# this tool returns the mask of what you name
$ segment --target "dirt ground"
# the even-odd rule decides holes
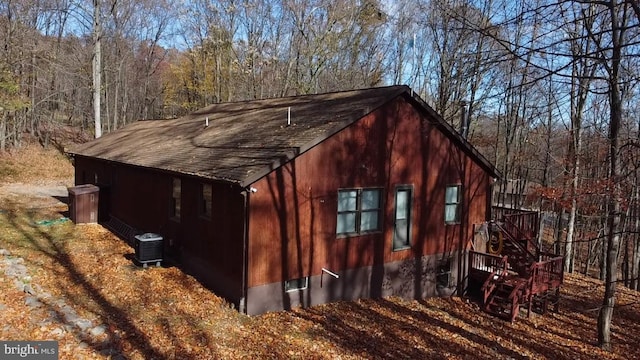
[[[71,180],[67,181],[53,180],[48,181],[43,181],[39,183],[16,183],[0,184],[0,203],[8,203],[21,204],[25,208],[33,209],[42,208],[51,208],[66,207],[68,202],[68,187],[74,182]]]
[[[44,149],[40,146],[34,144],[26,146],[19,151],[8,153],[0,153],[0,206],[7,208],[7,202],[26,205],[20,207],[35,208],[41,208],[61,206],[66,205],[68,193],[67,188],[74,185],[74,169],[70,158],[54,149]]]
[[[56,198],[66,198],[68,195],[68,187],[72,180],[68,182],[58,181],[52,180],[54,181],[44,181],[38,184],[12,183],[0,185],[0,196],[6,197],[19,196],[26,196],[30,197],[41,198],[44,200],[49,200],[49,203],[56,205],[61,201]]]

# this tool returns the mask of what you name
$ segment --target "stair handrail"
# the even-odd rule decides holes
[[[518,241],[516,236],[509,231],[505,226],[496,221],[493,221],[492,224],[498,228],[504,234],[503,239],[507,239],[519,249],[523,252],[526,253],[529,258],[534,262],[538,260],[537,254],[533,254],[528,248],[529,246],[525,247]],[[527,242],[528,245],[531,241],[525,237],[523,237]],[[509,227],[518,231],[516,226],[511,226]],[[509,226],[514,224],[509,223]],[[538,252],[537,247],[536,248],[536,252]]]
[[[509,226],[504,226],[505,229],[513,236],[518,239],[526,241],[527,250],[532,249],[537,252],[538,248],[537,244],[533,241],[533,237],[531,233],[522,229],[522,225],[512,219],[516,216],[510,215],[512,216],[505,216],[503,219],[504,224]]]
[[[537,244],[532,237],[526,234],[526,232],[521,230],[518,225],[508,220],[505,220],[505,224],[509,224],[509,227],[504,229],[515,239],[520,239],[526,241],[526,248],[525,248],[534,261],[537,260],[540,255],[540,249]],[[516,233],[517,234],[513,234],[512,231]]]
[[[501,258],[500,265],[495,268],[486,279],[481,288],[483,292],[483,304],[486,304],[489,295],[495,288],[498,282],[507,275],[508,271],[508,258],[506,255]]]
[[[528,286],[531,281],[531,277],[525,282],[520,282],[514,287],[509,295],[508,300],[510,301],[511,309],[511,322],[514,322],[518,314],[521,301],[521,297],[520,294],[525,298],[528,298],[529,294],[523,293],[522,295],[521,291],[527,288],[526,284]]]
[[[519,282],[512,290],[508,298],[509,300],[513,299],[520,290],[526,288],[526,285],[531,281],[528,278],[526,282]]]
[[[526,249],[534,261],[539,261],[538,257],[541,250],[537,243],[538,233],[540,229],[540,216],[539,211],[515,209],[494,206],[491,210],[495,212],[494,222],[500,221],[505,224],[501,228],[511,235],[515,243],[517,239],[526,241]],[[530,248],[534,250],[532,254]]]

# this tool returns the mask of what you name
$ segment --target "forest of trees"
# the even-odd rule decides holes
[[[640,96],[640,4],[635,0],[187,0],[0,0],[0,38],[3,50],[0,59],[0,153],[19,147],[26,133],[47,145],[63,129],[73,129],[93,137],[140,119],[174,118],[211,103],[333,91],[394,84],[407,84],[458,130],[468,125],[468,138],[509,179],[522,179],[535,186],[522,187],[536,207],[555,214],[562,231],[557,231],[556,249],[565,256],[566,271],[579,271],[605,279],[606,291],[600,315],[599,342],[605,348],[610,346],[608,323],[614,307],[616,283],[640,290]]]

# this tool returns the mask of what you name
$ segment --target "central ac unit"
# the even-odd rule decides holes
[[[156,262],[156,266],[160,266],[163,254],[163,239],[161,235],[153,233],[145,233],[140,235],[136,235],[134,244],[136,261],[146,267],[148,263]]]

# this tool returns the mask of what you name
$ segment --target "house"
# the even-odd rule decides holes
[[[334,301],[394,295],[412,299],[448,295],[462,290],[468,263],[467,257],[475,226],[490,218],[492,182],[500,175],[495,168],[407,86],[391,86],[350,91],[211,105],[186,116],[169,120],[139,121],[70,150],[75,162],[75,184],[94,184],[100,186],[100,218],[115,228],[162,234],[165,256],[246,313],[255,314]]]

